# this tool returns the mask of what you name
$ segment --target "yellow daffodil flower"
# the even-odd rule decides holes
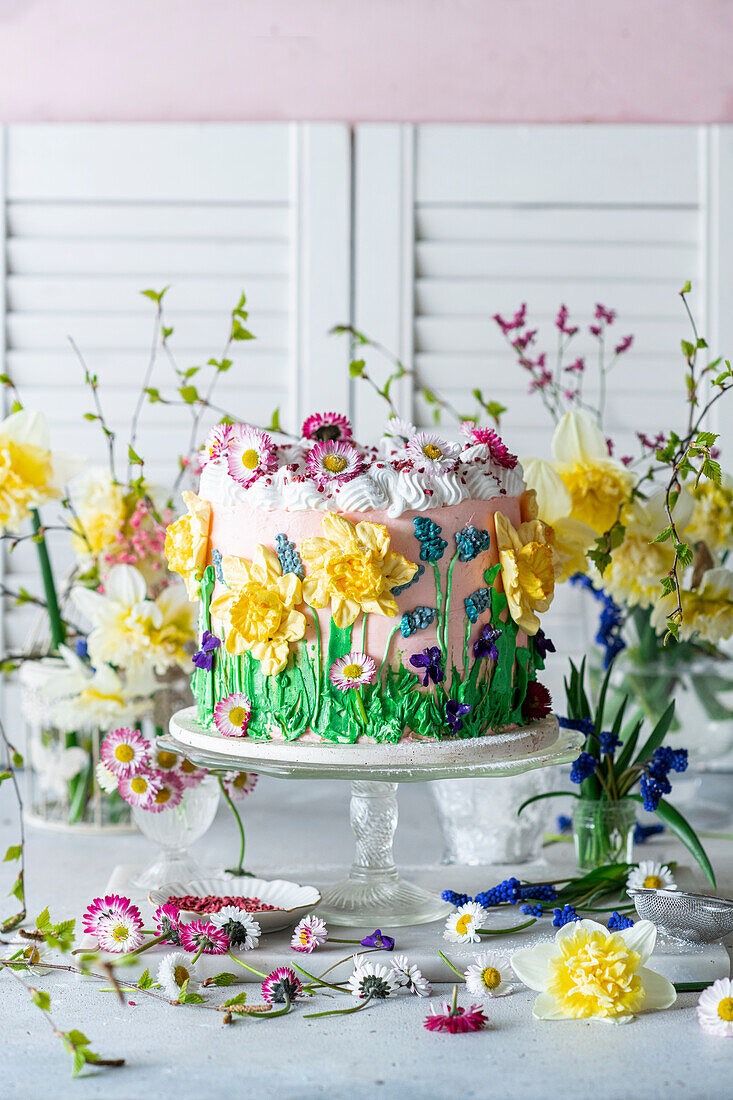
[[[212,510],[209,502],[200,498],[194,492],[184,491],[182,495],[189,512],[167,527],[165,540],[165,553],[170,570],[179,574],[184,579],[190,601],[196,601],[200,596],[198,583],[206,566],[208,557]]]
[[[39,412],[21,410],[12,414],[0,422],[0,530],[17,532],[30,511],[53,499],[59,499],[67,482],[77,475],[83,467],[85,460],[60,452],[51,453],[49,428],[45,417]]]
[[[679,631],[679,640],[689,640],[696,637],[715,644],[733,635],[733,571],[718,566],[703,573],[698,589],[682,591],[682,603],[683,617]],[[658,633],[666,632],[666,618],[676,607],[676,595],[672,593],[659,600],[652,613],[651,622]]]
[[[211,615],[227,624],[226,647],[230,653],[238,655],[248,652],[261,663],[263,675],[276,675],[286,667],[290,654],[291,643],[304,637],[307,622],[303,613],[294,609],[302,602],[302,588],[300,579],[293,573],[284,574],[275,552],[259,544],[251,561],[231,556],[224,557],[222,561],[223,575],[229,590],[211,603]]]
[[[557,555],[561,570],[557,580],[562,583],[576,572],[584,573],[587,569],[586,551],[596,542],[596,533],[588,524],[578,519],[571,518],[573,504],[570,492],[560,475],[550,462],[537,458],[521,459],[528,492],[534,492],[536,503],[534,517],[529,510],[526,518],[540,518],[550,529],[548,537]]]
[[[107,731],[119,727],[136,724],[150,708],[157,685],[150,668],[143,667],[128,671],[124,676],[105,663],[91,668],[64,645],[58,650],[65,664],[64,668],[50,674],[41,691],[49,706],[49,720],[62,731],[97,730]]]
[[[76,607],[90,620],[92,627],[87,639],[89,654],[94,665],[106,663],[127,669],[146,666],[160,673],[175,665],[188,669],[191,661],[183,647],[194,638],[195,610],[187,599],[183,587],[177,583],[164,589],[155,600],[148,598],[145,580],[139,570],[130,565],[118,565],[111,569],[105,581],[104,594],[80,586],[71,590]]]
[[[720,486],[713,481],[700,481],[697,487],[690,489],[694,502],[694,509],[684,536],[687,542],[694,543],[703,540],[713,554],[719,554],[733,547],[733,479],[724,474]]]
[[[323,536],[305,539],[300,551],[308,572],[303,584],[303,594],[306,602],[317,608],[325,608],[330,601],[334,623],[340,628],[351,626],[360,612],[392,616],[397,615],[397,604],[391,589],[409,582],[417,572],[418,566],[390,549],[390,536],[385,526],[363,521],[355,526],[344,517],[329,512],[322,519]]]
[[[72,531],[71,540],[73,550],[82,561],[86,562],[97,557],[116,543],[116,537],[124,525],[125,517],[124,493],[121,486],[113,480],[110,472],[103,468],[92,468],[75,481],[71,488],[70,497],[74,512],[71,522]]]
[[[669,572],[674,562],[674,546],[671,540],[657,544],[653,541],[667,526],[669,521],[664,510],[665,490],[658,490],[645,501],[637,499],[623,508],[621,519],[625,527],[624,541],[611,554],[611,562],[603,573],[603,586],[614,599],[629,606],[651,607],[661,595],[660,578]],[[684,490],[680,495],[673,513],[678,530],[684,530],[692,513],[692,498]]]
[[[614,933],[592,920],[570,922],[559,929],[554,942],[543,942],[530,949],[515,952],[511,960],[514,971],[523,983],[539,993],[533,1008],[534,1018],[546,1020],[595,1018],[613,1023],[627,1023],[638,1013],[668,1008],[676,999],[676,990],[667,979],[644,966],[654,950],[657,932],[651,921],[641,920],[629,928]]]
[[[549,609],[554,594],[555,572],[559,568],[548,535],[548,530],[541,520],[524,521],[517,530],[504,515],[498,512],[494,515],[497,546],[503,586],[507,597],[509,614],[521,629],[531,636],[536,634],[541,625],[537,613]]]
[[[600,428],[585,412],[579,410],[565,413],[558,424],[553,437],[552,452],[556,470],[570,493],[571,505],[570,518],[584,523],[601,535],[613,525],[635,482],[633,474],[609,455],[607,443]]]

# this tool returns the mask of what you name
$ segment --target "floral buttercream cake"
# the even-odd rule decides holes
[[[200,634],[193,685],[200,724],[223,736],[344,743],[469,738],[528,723],[550,712],[549,694],[536,678],[552,645],[541,630],[539,615],[549,607],[562,565],[551,528],[537,519],[533,493],[525,489],[521,467],[494,430],[465,425],[462,445],[391,418],[378,448],[357,444],[347,418],[331,412],[308,417],[297,442],[281,442],[248,425],[220,425],[212,430],[202,452],[199,493],[183,493],[188,512],[166,530],[168,566],[184,578],[191,600],[200,600]]]

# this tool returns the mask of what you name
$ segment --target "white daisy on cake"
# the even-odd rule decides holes
[[[347,442],[326,440],[315,444],[310,451],[306,460],[306,471],[309,477],[318,483],[333,482],[340,485],[351,480],[363,471],[363,461],[356,447]]]
[[[361,652],[352,652],[334,662],[330,669],[329,678],[334,686],[342,692],[362,686],[373,682],[376,676],[376,664],[372,658]]]
[[[243,693],[237,692],[229,695],[218,703],[214,710],[214,723],[217,729],[223,736],[234,737],[247,737],[247,728],[252,709],[251,703]]]
[[[385,427],[384,436],[390,439],[395,447],[401,448],[405,447],[409,441],[416,436],[418,431],[415,425],[404,419],[396,416],[388,418]]]
[[[162,958],[157,971],[157,980],[161,985],[166,996],[173,1000],[178,1000],[185,985],[187,993],[193,993],[199,988],[200,984],[195,966],[192,961],[190,956],[182,952],[172,952]]]
[[[489,917],[488,911],[476,902],[469,902],[459,907],[445,922],[444,938],[452,942],[460,943],[479,942],[480,938],[477,930],[484,927]]]
[[[418,471],[428,476],[436,476],[448,469],[452,468],[460,452],[460,446],[444,439],[434,432],[417,432],[408,442],[405,449],[405,455],[411,459]]]
[[[235,425],[229,435],[224,453],[230,475],[240,484],[246,488],[262,476],[274,472],[277,468],[277,452],[272,440],[265,432],[246,425]]]
[[[225,452],[230,438],[232,434],[233,425],[227,424],[218,424],[210,431],[199,454],[199,461],[202,467],[221,458]]]
[[[676,890],[677,886],[673,875],[668,866],[651,860],[646,860],[641,862],[628,875],[626,885],[630,888]]]

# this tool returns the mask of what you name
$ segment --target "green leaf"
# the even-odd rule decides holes
[[[192,385],[185,385],[179,388],[179,393],[183,400],[187,404],[193,404],[199,400],[199,396],[197,388]]]
[[[559,796],[579,798],[580,797],[577,793],[570,791],[552,791],[532,796],[524,801],[517,810],[518,817],[526,807],[537,801]]]
[[[39,915],[36,919],[36,928],[40,931],[44,931],[51,927],[50,916],[48,907],[46,907]]]
[[[237,981],[237,975],[229,972],[222,972],[206,980],[206,985],[221,986],[229,986]]]
[[[425,401],[431,404],[437,404],[437,398],[434,392],[426,387],[422,387],[421,392],[423,397]]]
[[[690,547],[685,543],[680,542],[675,544],[675,548],[678,561],[684,568],[692,564],[693,558],[693,553]]]
[[[22,754],[15,750],[12,756],[13,765],[17,768],[21,768],[24,763],[24,759]]]
[[[162,340],[165,341],[174,333],[174,327],[162,326],[161,331]]]
[[[640,764],[651,758],[655,749],[661,745],[665,737],[671,726],[674,717],[675,705],[675,701],[672,700],[657,722],[652,731],[640,750],[636,758],[635,763]]]
[[[273,412],[269,426],[269,430],[275,432],[280,432],[280,410],[278,406]]]
[[[8,848],[4,858],[3,862],[18,860],[22,854],[22,845],[13,845]]]
[[[84,419],[91,422],[95,421],[99,418],[97,414],[89,413],[84,413],[83,416]]]
[[[720,485],[722,481],[722,474],[720,464],[716,461],[710,458],[705,458],[702,463],[700,471],[701,475]]]
[[[662,594],[663,596],[671,594],[677,590],[673,576],[667,575],[660,579],[660,584],[662,588]]]
[[[201,1004],[206,1003],[206,999],[198,994],[196,993],[184,993],[179,998],[180,1003],[185,1004]]]
[[[141,294],[157,304],[160,305],[165,294],[170,287],[166,286],[159,292],[149,289],[141,291]]]
[[[488,415],[498,424],[501,416],[508,411],[508,407],[497,401],[492,400],[486,403],[484,407]]]
[[[709,447],[713,446],[719,437],[718,433],[706,432],[699,432],[695,440],[695,446],[702,447]]]
[[[242,341],[255,339],[254,335],[248,330],[244,328],[239,320],[234,316],[232,323],[232,327],[230,337],[232,341]]]
[[[678,838],[687,848],[695,859],[712,886],[716,889],[716,881],[713,869],[706,852],[696,834],[685,818],[670,804],[661,798],[655,813],[661,820]],[[639,803],[643,805],[642,796],[634,794],[629,796]]]
[[[198,373],[201,368],[197,366],[194,366],[187,369],[183,372],[183,377],[186,379],[193,377]]]
[[[228,1007],[234,1005],[246,1004],[247,996],[246,992],[239,992],[235,997],[231,998],[224,1002],[222,1007]]]
[[[161,401],[161,398],[159,389],[152,387],[147,387],[144,391],[147,396],[150,403],[153,404]]]
[[[24,885],[22,872],[17,877],[12,888],[11,889],[8,896],[13,896],[23,904],[24,898]]]
[[[484,572],[484,576],[487,586],[492,587],[494,584],[502,566],[498,564],[491,567]]]
[[[128,445],[128,459],[131,464],[143,466],[143,460],[136,452],[131,445]]]
[[[666,527],[656,538],[652,540],[652,544],[658,543],[662,543],[666,541],[672,537],[673,532],[671,526]]]
[[[86,1055],[84,1049],[75,1048],[74,1051],[73,1064],[72,1077],[77,1077],[80,1072],[84,1067],[87,1061]]]
[[[227,358],[223,358],[220,360],[216,360],[215,358],[211,358],[207,361],[207,365],[215,366],[219,372],[224,373],[230,369],[233,363],[233,361]]]
[[[149,989],[154,984],[147,967],[140,976],[137,983],[141,989]]]
[[[687,280],[682,289],[679,293],[683,295],[690,293],[692,288],[690,280]]]
[[[31,995],[31,998],[34,1004],[42,1010],[46,1012],[50,1011],[51,1003],[50,996],[47,991],[39,990],[34,990]]]
[[[365,360],[351,360],[349,367],[350,376],[353,378],[362,377],[366,365]]]
[[[699,349],[707,348],[708,346],[706,340],[702,337],[698,337],[696,343],[696,347]]]
[[[686,340],[682,339],[680,342],[683,353],[688,360],[692,359],[695,353],[695,346],[690,342]]]

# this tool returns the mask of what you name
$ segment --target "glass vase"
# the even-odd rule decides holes
[[[577,865],[580,871],[590,871],[607,864],[630,863],[633,859],[634,829],[638,805],[630,799],[621,799],[617,801],[584,799],[574,801],[573,818],[573,833]]]
[[[26,802],[25,817],[30,824],[53,829],[68,829],[80,832],[130,832],[132,828],[130,808],[117,792],[108,793],[100,789],[95,769],[100,760],[100,745],[107,732],[98,729],[69,732],[56,728],[48,717],[52,707],[42,692],[50,676],[66,666],[58,659],[50,658],[46,660],[25,662],[20,671],[21,707],[25,725]]]
[[[152,863],[136,875],[132,881],[135,886],[146,889],[156,888],[171,882],[183,883],[206,876],[206,872],[189,854],[188,847],[203,837],[213,823],[219,802],[220,792],[217,780],[212,776],[207,776],[196,787],[185,788],[180,804],[159,812],[153,812],[134,806],[131,812],[135,823],[143,834],[162,849]]]

